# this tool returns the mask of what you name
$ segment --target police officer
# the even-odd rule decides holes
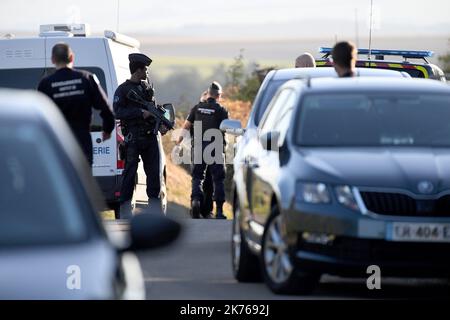
[[[295,68],[315,68],[316,66],[315,60],[313,56],[310,53],[306,52],[297,57],[295,61]]]
[[[115,124],[114,116],[105,94],[96,76],[86,71],[77,70],[73,69],[74,55],[72,51],[68,45],[64,43],[57,43],[52,49],[52,62],[55,66],[56,70],[53,74],[41,80],[38,86],[38,90],[50,97],[60,109],[73,132],[89,162],[92,166],[93,158],[92,142],[90,132],[90,127],[92,115],[92,107],[100,111],[100,115],[103,120],[103,130],[102,135],[103,141],[109,139],[114,128]]]
[[[125,168],[122,175],[123,179],[121,189],[120,204],[120,218],[131,218],[131,201],[134,189],[137,169],[140,155],[143,161],[143,165],[146,175],[148,203],[151,208],[159,212],[161,211],[160,192],[159,147],[158,138],[154,131],[156,124],[150,113],[143,105],[133,101],[128,98],[128,94],[132,90],[145,100],[149,102],[155,103],[154,92],[153,88],[147,83],[147,72],[152,60],[144,54],[129,54],[129,68],[131,75],[130,79],[126,81],[117,88],[114,97],[114,109],[116,116],[121,122],[122,132],[125,138],[126,150]],[[159,131],[163,134],[167,133],[167,128],[162,126]]]
[[[344,41],[336,44],[332,51],[332,56],[334,64],[334,67],[339,77],[354,77],[355,75],[357,56],[357,51],[356,46],[352,43],[348,41]]]
[[[193,218],[199,218],[202,205],[204,200],[203,185],[205,178],[206,167],[210,167],[213,181],[214,191],[214,199],[216,203],[216,219],[223,219],[227,218],[223,214],[223,205],[225,201],[224,181],[225,177],[225,173],[223,153],[225,145],[225,141],[223,135],[219,130],[221,122],[225,119],[228,119],[228,111],[218,103],[222,93],[222,89],[219,83],[213,82],[208,89],[208,97],[205,102],[201,102],[193,108],[184,124],[183,129],[190,130],[194,125],[194,163],[192,173],[192,190],[191,197]],[[218,134],[209,142],[205,135],[211,129],[215,129]],[[211,155],[215,161],[207,161],[205,150],[212,150]],[[183,139],[181,135],[176,144],[179,145]],[[214,144],[215,148],[210,148],[210,144]]]
[[[201,216],[206,219],[212,218],[214,217],[213,212],[214,201],[213,200],[213,190],[214,186],[211,171],[211,167],[207,165],[207,169],[205,174],[205,178],[202,185],[203,189],[203,200],[200,212]],[[208,95],[208,89],[202,93],[200,99],[200,103],[207,101]],[[192,125],[190,132],[191,137],[193,137],[194,133],[193,131],[194,127]],[[194,142],[192,138],[191,142],[192,151],[194,148]]]

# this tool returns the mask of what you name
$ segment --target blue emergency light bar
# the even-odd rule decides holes
[[[419,59],[431,57],[434,55],[434,51],[421,51],[399,50],[385,50],[374,49],[370,50],[370,55],[378,55],[383,56],[387,55],[394,56],[401,56],[405,58],[414,58]],[[332,52],[332,48],[324,47],[319,47],[319,53],[330,55]],[[358,49],[358,54],[365,55],[369,55],[369,49]]]

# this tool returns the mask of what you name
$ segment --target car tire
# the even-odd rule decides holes
[[[234,218],[232,222],[232,230],[231,253],[233,275],[237,281],[246,283],[253,282],[260,282],[262,280],[257,256],[252,253],[249,248],[243,232],[239,223],[239,204],[235,204],[234,209]]]
[[[315,274],[304,272],[298,269],[292,261],[292,255],[283,234],[284,225],[283,217],[279,212],[278,207],[274,206],[265,228],[263,236],[260,258],[260,265],[265,282],[272,292],[279,294],[309,294],[313,292],[320,279],[320,274]]]

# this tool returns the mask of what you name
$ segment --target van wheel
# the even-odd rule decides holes
[[[295,267],[286,239],[284,216],[280,214],[277,206],[274,206],[270,217],[267,223],[263,236],[261,256],[260,261],[261,267],[265,282],[272,291],[277,294],[309,294],[314,290],[320,278],[320,274],[313,274],[304,272]]]
[[[240,211],[238,203],[236,204],[234,210],[234,215],[232,233],[232,246],[231,250],[232,254],[232,266],[234,277],[240,282],[261,282],[261,276],[258,258],[249,249],[243,232],[240,227],[239,220]]]

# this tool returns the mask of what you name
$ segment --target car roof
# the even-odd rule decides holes
[[[356,77],[352,78],[316,78],[306,82],[303,80],[291,80],[284,85],[307,87],[308,92],[350,92],[386,92],[419,93],[450,94],[450,86],[444,83],[435,80],[411,78],[406,79],[402,78],[382,77]]]
[[[0,89],[0,119],[8,119],[19,118],[24,121],[32,121],[39,122],[46,118],[46,114],[45,109],[51,109],[50,105],[52,104],[50,100],[43,95],[35,91],[30,90]]]
[[[61,113],[53,102],[45,95],[39,92],[31,90],[0,89],[0,122],[17,122],[21,124],[25,124],[40,127],[53,134],[74,161],[78,161],[79,155],[74,153],[73,145],[77,143],[72,134],[69,126]]]
[[[322,67],[318,68],[298,68],[280,69],[275,71],[272,80],[286,80],[296,78],[312,78],[333,77],[337,77],[337,73],[333,67]],[[405,78],[409,76],[397,71],[393,70],[380,69],[360,68],[356,68],[356,72],[358,76],[377,77],[401,77]]]

